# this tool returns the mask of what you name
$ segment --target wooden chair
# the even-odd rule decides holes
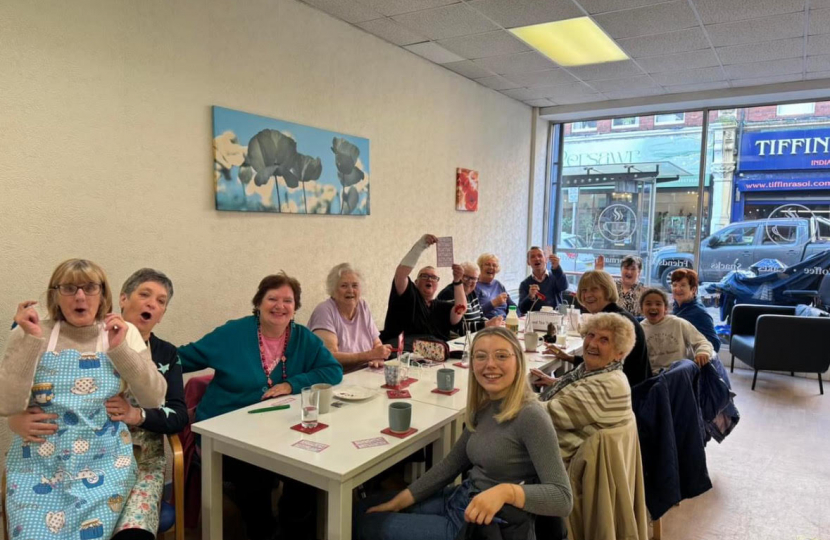
[[[177,434],[168,435],[168,439],[173,455],[173,504],[175,511],[175,521],[173,526],[165,531],[158,531],[167,537],[172,536],[177,540],[184,540],[185,535],[184,516],[184,454],[181,442]],[[5,500],[6,490],[6,482],[5,471],[0,471],[0,509],[0,525],[2,525],[6,540],[10,539],[7,523]]]

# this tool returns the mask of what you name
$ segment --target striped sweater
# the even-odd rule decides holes
[[[630,421],[635,421],[631,403],[631,391],[627,378],[621,369],[601,372],[595,375],[585,375],[557,392],[547,404],[548,411],[551,416],[557,435],[561,454],[566,467],[584,441],[593,434],[602,429],[616,427]],[[584,370],[585,365],[581,364],[575,370]]]

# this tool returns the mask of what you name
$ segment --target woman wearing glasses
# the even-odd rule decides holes
[[[572,505],[571,488],[556,446],[549,443],[557,439],[550,418],[537,401],[525,378],[525,360],[516,337],[503,327],[485,328],[475,335],[472,345],[472,363],[466,412],[466,428],[446,458],[390,500],[359,513],[355,534],[360,539],[419,540],[453,540],[467,523],[484,525],[498,524],[503,538],[533,538],[535,515],[567,517]],[[451,485],[453,479],[466,470],[470,473],[460,486]]]
[[[477,263],[481,272],[476,288],[481,302],[483,312],[485,317],[490,318],[498,316],[506,317],[511,306],[516,306],[515,302],[511,299],[502,283],[494,278],[500,271],[499,259],[495,254],[489,253],[485,253],[478,256]]]
[[[128,389],[142,407],[157,408],[164,402],[167,383],[150,358],[150,353],[136,328],[111,312],[112,296],[105,272],[92,261],[72,258],[57,267],[50,280],[47,301],[48,319],[41,320],[33,300],[20,303],[14,320],[18,326],[10,334],[0,368],[0,415],[9,416],[25,411],[30,405],[40,407],[40,413],[29,415],[35,423],[46,424],[37,435],[14,437],[6,462],[8,524],[13,536],[24,532],[25,538],[42,538],[58,535],[79,534],[82,540],[111,537],[126,498],[136,480],[136,467],[129,430],[123,423],[109,419],[105,406],[106,400]],[[57,431],[47,424],[57,424]]]

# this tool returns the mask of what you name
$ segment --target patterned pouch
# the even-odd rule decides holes
[[[449,346],[444,342],[439,340],[417,339],[413,341],[413,353],[433,362],[444,362],[449,356]]]

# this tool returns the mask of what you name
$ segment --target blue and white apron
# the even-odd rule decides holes
[[[105,401],[120,392],[121,379],[105,352],[108,348],[107,333],[100,327],[95,353],[82,353],[71,348],[55,353],[61,322],[56,322],[51,334],[47,350],[40,358],[34,379],[31,404],[40,406],[45,412],[57,414],[58,431],[43,443],[27,443],[15,434],[7,459],[7,513],[10,538],[20,540],[92,540],[110,538],[125,500],[136,480],[136,464],[133,454],[130,432],[124,423],[110,421],[105,409]]]

